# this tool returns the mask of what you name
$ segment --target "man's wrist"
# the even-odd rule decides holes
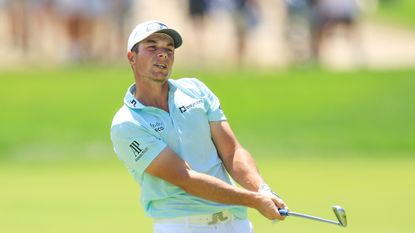
[[[259,187],[258,192],[262,193],[260,192],[266,192],[272,189],[270,187],[268,184],[264,183],[262,183]]]
[[[276,192],[272,191],[272,190],[269,185],[265,184],[267,183],[262,183],[264,184],[261,184],[258,190],[259,193],[265,194],[269,194],[274,195],[279,198],[281,198]]]

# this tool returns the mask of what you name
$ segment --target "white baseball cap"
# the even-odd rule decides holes
[[[174,47],[177,48],[181,46],[182,42],[182,38],[178,32],[173,29],[170,28],[165,24],[159,21],[153,20],[152,21],[148,21],[138,24],[133,30],[130,35],[128,39],[128,48],[127,46],[128,51],[132,51],[131,50],[134,46],[135,45],[143,40],[152,34],[157,32],[162,33],[164,33],[168,35],[173,39],[174,43]]]

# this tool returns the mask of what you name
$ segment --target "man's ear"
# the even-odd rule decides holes
[[[127,54],[127,58],[128,58],[130,64],[136,63],[135,62],[135,54],[133,52],[129,51]]]

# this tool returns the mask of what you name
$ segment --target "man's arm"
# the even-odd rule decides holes
[[[227,121],[220,121],[218,122],[210,122],[210,126],[213,140],[220,156],[227,170],[234,179],[243,187],[249,190],[254,191],[258,191],[261,185],[264,181],[260,174],[252,157],[249,152],[240,145],[232,131]]]
[[[151,163],[144,171],[153,176],[158,177],[179,187],[188,193],[208,200],[220,203],[234,205],[241,205],[257,209],[261,214],[269,219],[283,219],[284,217],[280,216],[277,208],[275,204],[278,200],[274,197],[232,186],[215,177],[200,173],[197,172],[191,169],[189,165],[183,160],[173,151],[170,148],[166,147]]]
[[[235,136],[228,122],[226,121],[220,121],[216,122],[210,122],[210,126],[213,140],[220,156],[227,170],[234,180],[243,187],[249,190],[257,192],[265,182],[261,176],[253,159],[249,152],[240,145]],[[278,196],[275,204],[280,208],[286,208],[285,203]],[[269,189],[269,193],[271,193]]]

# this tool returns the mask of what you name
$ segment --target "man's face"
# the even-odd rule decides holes
[[[166,34],[162,33],[154,33],[142,41],[138,45],[138,53],[132,52],[132,56],[134,56],[134,69],[138,76],[144,79],[150,79],[154,81],[158,81],[163,82],[169,78],[174,60],[174,52],[175,48],[172,38]]]

